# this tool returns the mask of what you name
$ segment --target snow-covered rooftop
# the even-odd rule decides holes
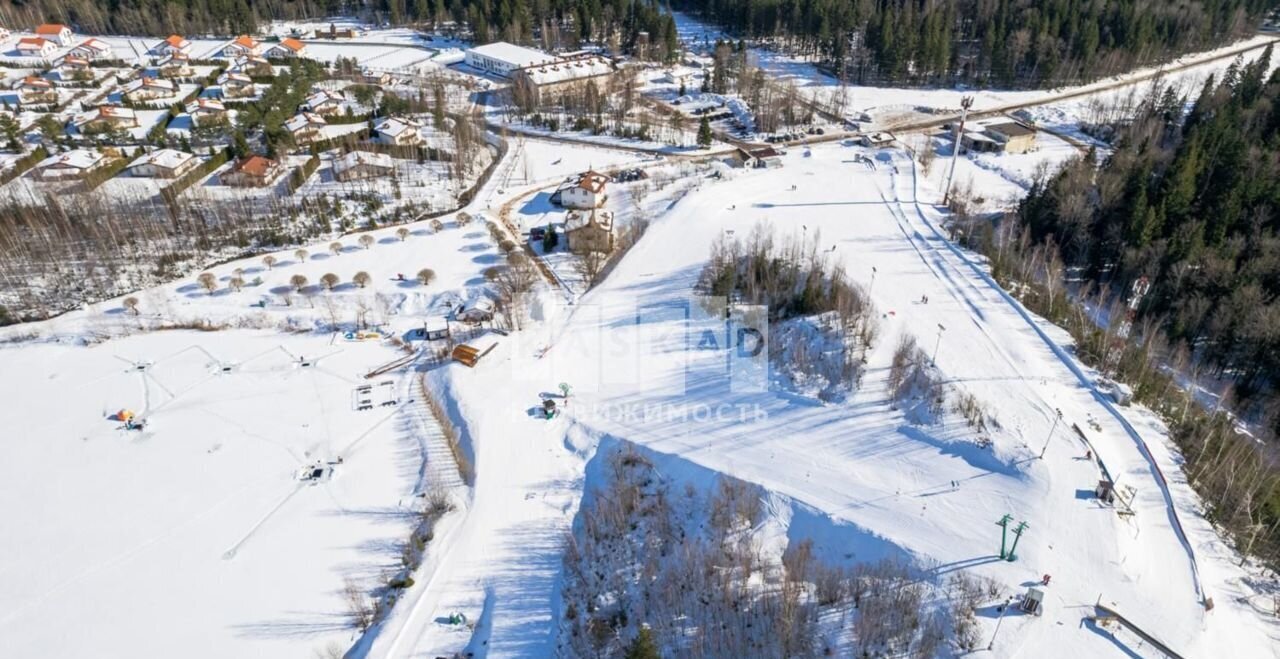
[[[473,53],[506,63],[515,68],[522,68],[556,60],[556,57],[544,52],[504,42],[496,42],[469,49]]]
[[[165,148],[148,153],[140,157],[131,164],[131,167],[136,167],[142,165],[152,165],[158,167],[169,169],[175,169],[194,159],[195,155],[174,149]]]

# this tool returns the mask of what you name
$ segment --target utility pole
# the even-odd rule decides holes
[[[964,128],[967,118],[967,114],[974,102],[974,98],[971,96],[962,97],[961,104],[962,111],[960,121],[954,135],[953,151],[952,160],[944,194],[943,206],[949,204],[949,196],[951,188],[959,153],[961,149],[961,142]]]
[[[936,366],[936,358],[940,344],[941,337],[946,328],[940,323],[938,325],[938,330],[937,339],[935,343],[935,349],[931,361],[932,365]]]
[[[1024,521],[1022,521],[1012,530],[1015,535],[1015,539],[1012,546],[1010,548],[1007,559],[1010,562],[1016,561],[1015,550],[1022,533],[1030,526]]]
[[[1039,455],[1039,459],[1043,459],[1048,446],[1058,424],[1061,420],[1063,416],[1062,411],[1055,407],[1056,414],[1056,418],[1055,418],[1049,434]]]
[[[1002,528],[1002,536],[1001,547],[999,556],[1002,560],[1006,558],[1006,543],[1007,539],[1008,523],[1012,521],[1012,516],[1009,514],[1005,514],[996,524]]]

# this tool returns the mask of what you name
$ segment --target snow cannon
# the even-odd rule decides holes
[[[545,398],[542,405],[545,418],[549,420],[555,417],[558,413],[557,406],[554,400]]]

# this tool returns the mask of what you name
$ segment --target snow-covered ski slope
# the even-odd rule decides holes
[[[856,161],[857,147],[828,146],[786,156],[782,170],[739,172],[725,182],[707,182],[658,221],[606,280],[556,321],[510,338],[473,371],[451,366],[433,376],[455,398],[476,449],[478,476],[470,509],[457,530],[438,545],[422,579],[368,651],[368,657],[433,656],[470,647],[494,656],[542,656],[553,651],[560,545],[586,481],[582,467],[595,442],[605,434],[759,484],[817,512],[794,536],[817,535],[819,550],[832,561],[876,558],[890,546],[909,554],[938,577],[965,568],[996,578],[1017,595],[1046,573],[1052,575],[1044,617],[1007,615],[994,646],[996,656],[1150,656],[1134,636],[1114,635],[1086,621],[1099,598],[1188,657],[1272,656],[1277,631],[1238,601],[1240,573],[1203,518],[1158,425],[1142,410],[1115,411],[1088,384],[1093,374],[1071,358],[1065,333],[1029,315],[990,282],[971,255],[951,247],[937,231],[940,213],[917,200],[912,165],[900,151],[879,153],[874,170]],[[685,317],[692,288],[714,240],[728,232],[743,238],[761,221],[774,226],[780,238],[794,232],[813,236],[862,283],[870,286],[881,315],[881,331],[862,390],[844,404],[828,405],[784,391],[747,391],[728,385],[722,351],[690,349]],[[973,432],[951,413],[942,423],[912,425],[886,401],[884,378],[897,336],[910,332],[931,352],[941,324],[944,328],[936,362],[948,382],[988,403],[998,420],[990,450],[976,447]],[[1101,474],[1071,424],[1082,427],[1108,472],[1137,491],[1132,518],[1100,505],[1091,493]],[[550,423],[529,414],[542,393],[554,392],[559,381],[573,384],[575,393],[565,415]],[[1005,513],[1029,524],[1013,563],[999,560],[1000,530],[994,523]],[[455,610],[482,621],[474,637],[438,622]],[[1159,485],[1151,459],[1171,480],[1168,493]],[[1135,439],[1138,431],[1152,451],[1150,460]],[[1214,611],[1203,611],[1203,594],[1215,598]],[[1050,439],[1057,409],[1064,417]],[[1186,542],[1175,528],[1175,517],[1186,530]]]

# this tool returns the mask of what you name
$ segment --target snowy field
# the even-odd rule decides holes
[[[0,597],[0,654],[15,657],[264,656],[307,657],[333,643],[343,648],[351,642],[341,592],[348,577],[365,588],[398,564],[398,548],[412,524],[411,496],[417,489],[421,457],[406,414],[397,406],[356,413],[351,396],[363,370],[396,354],[376,343],[332,342],[330,336],[247,331],[205,332],[179,331],[142,335],[94,346],[36,345],[0,350],[4,399],[27,413],[24,429],[10,438],[0,475],[19,499],[7,498],[4,512],[11,530],[0,542],[1,572],[7,585]],[[144,431],[127,431],[108,417],[125,407],[147,419]],[[300,473],[317,465],[327,474],[316,484],[299,480]],[[301,356],[321,359],[309,369],[298,366]],[[395,397],[408,393],[407,382],[394,383]]]

